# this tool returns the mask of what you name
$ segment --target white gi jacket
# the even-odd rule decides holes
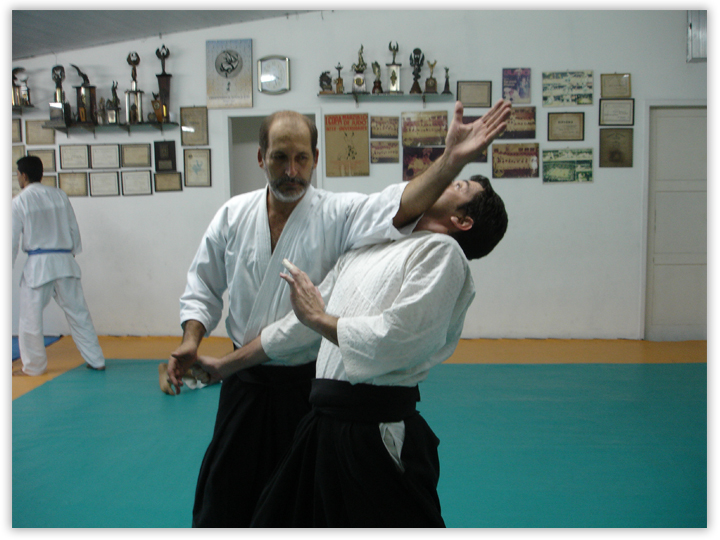
[[[351,193],[332,193],[310,187],[289,218],[275,249],[272,253],[266,200],[267,188],[233,197],[216,213],[205,234],[189,270],[186,289],[180,300],[180,322],[194,319],[202,323],[209,334],[217,325],[222,315],[224,290],[229,290],[229,310],[226,322],[228,334],[236,345],[241,346],[255,338],[264,327],[292,311],[289,289],[279,275],[283,270],[282,261],[285,257],[307,272],[319,284],[343,252],[362,246],[399,238],[413,230],[415,222],[399,231],[391,223],[399,208],[405,184],[393,184],[381,192],[370,195]]]
[[[45,250],[70,250],[65,253],[43,253],[28,256],[23,271],[23,277],[27,286],[36,288],[56,279],[64,277],[81,277],[80,267],[75,260],[74,255],[82,251],[81,237],[74,212],[65,191],[35,182],[26,186],[12,201],[12,262],[14,266],[20,247],[20,239],[22,235],[22,251],[29,252],[40,249]]]
[[[319,287],[326,302],[326,312],[338,318],[338,346],[327,340],[322,340],[317,357],[316,378],[321,378],[378,385],[413,386],[427,377],[429,369],[450,357],[459,342],[467,310],[475,295],[474,284],[467,260],[457,242],[447,235],[420,231],[390,244],[368,247],[345,254]],[[274,361],[285,363],[303,363],[312,359],[318,340],[318,335],[300,323],[293,312],[286,317],[263,330],[261,336],[263,349]]]

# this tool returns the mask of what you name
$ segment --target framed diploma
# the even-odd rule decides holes
[[[12,173],[15,174],[17,170],[17,162],[20,158],[25,156],[25,145],[12,145]]]
[[[121,167],[149,167],[152,165],[151,160],[151,156],[150,143],[146,144],[125,144],[121,145]]]
[[[605,129],[600,129],[600,154],[599,167],[633,167],[633,128],[607,128]]]
[[[78,168],[85,169],[89,168],[89,154],[87,145],[60,145],[60,165],[62,169],[76,169]]]
[[[152,195],[151,173],[148,169],[143,171],[123,171],[121,175],[122,185],[122,193],[124,196],[147,195]]]
[[[182,191],[182,176],[180,172],[161,172],[155,174],[155,192]]]
[[[18,118],[12,118],[12,143],[18,143],[22,142],[22,133],[21,120]]]
[[[492,81],[457,81],[457,92],[458,100],[462,103],[464,107],[474,107],[487,108],[491,107],[492,95]]]
[[[548,141],[584,141],[584,113],[548,113]]]
[[[181,137],[181,146],[204,146],[208,145],[208,118],[207,107],[186,107],[180,109]]]
[[[50,187],[57,187],[57,177],[53,175],[43,175],[41,182],[41,183]]]
[[[184,149],[184,156],[185,187],[211,187],[211,170],[210,149]]]
[[[599,124],[606,126],[634,126],[634,99],[600,99],[600,111]]]
[[[631,91],[631,75],[628,73],[624,73],[620,74],[601,74],[601,98],[630,98],[632,94]]]
[[[163,172],[176,171],[176,164],[175,141],[157,141],[154,143],[155,157],[155,168],[156,172]]]
[[[20,186],[17,174],[13,174],[12,177],[12,197],[14,197],[19,194],[22,190]]]
[[[25,130],[26,134],[26,145],[50,145],[55,144],[55,130],[42,127],[47,122],[44,120],[26,120]]]
[[[119,187],[119,176],[117,172],[90,172],[90,196],[119,196],[120,192]]]
[[[87,173],[83,172],[80,173],[76,172],[61,172],[58,174],[59,188],[61,189],[69,196],[87,196],[88,192]]]
[[[43,166],[43,172],[55,172],[56,170],[55,149],[37,149],[35,150],[28,150],[27,155],[30,156],[35,156],[41,159]]]
[[[101,145],[90,145],[90,165],[92,169],[109,168],[119,168],[120,164],[119,159],[119,145],[115,144],[105,144]]]

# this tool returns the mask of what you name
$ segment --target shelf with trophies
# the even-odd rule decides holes
[[[389,49],[393,54],[392,63],[386,64],[388,71],[388,91],[383,90],[381,68],[378,62],[373,62],[371,66],[375,77],[372,90],[368,92],[364,73],[367,66],[363,57],[363,45],[359,50],[357,63],[352,64],[353,77],[351,91],[346,93],[343,79],[341,75],[343,67],[339,62],[335,68],[338,72],[337,78],[333,80],[329,71],[323,72],[320,77],[320,87],[319,98],[342,99],[352,98],[358,107],[361,100],[380,100],[415,99],[422,100],[423,104],[429,101],[448,101],[454,99],[449,84],[449,68],[445,68],[445,84],[442,92],[438,93],[436,80],[432,75],[437,62],[426,62],[431,72],[425,83],[425,90],[421,88],[419,81],[422,67],[425,63],[425,56],[419,48],[414,49],[410,57],[410,64],[413,69],[413,85],[407,95],[400,88],[400,72],[401,64],[396,62],[396,55],[399,49],[398,45],[390,42]]]
[[[159,94],[153,93],[152,110],[144,120],[143,113],[143,91],[137,88],[137,66],[140,62],[139,54],[132,52],[128,55],[127,62],[132,68],[131,88],[125,92],[124,123],[121,119],[121,102],[117,92],[118,82],[112,81],[111,96],[106,101],[103,97],[97,102],[96,87],[90,84],[89,77],[76,66],[71,64],[83,81],[81,85],[75,87],[77,102],[76,114],[72,113],[70,103],[66,100],[62,85],[65,75],[64,67],[60,65],[52,67],[52,78],[56,85],[54,102],[49,103],[50,119],[43,127],[63,132],[68,135],[74,130],[84,130],[94,133],[122,130],[130,133],[136,130],[161,130],[177,128],[180,124],[170,121],[169,112],[170,74],[165,73],[165,60],[170,54],[168,49],[163,45],[156,53],[162,64],[162,73],[157,75],[159,88]]]
[[[22,114],[24,110],[30,109],[34,109],[30,99],[30,91],[27,84],[28,77],[24,68],[20,67],[12,69],[12,113]]]

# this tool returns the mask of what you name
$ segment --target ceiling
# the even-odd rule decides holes
[[[12,10],[12,61],[38,56],[174,33],[287,16],[307,12],[303,11],[271,10]]]

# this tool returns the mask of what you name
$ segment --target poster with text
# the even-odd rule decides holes
[[[369,148],[368,127],[369,119],[367,113],[362,114],[334,114],[325,116],[325,134],[326,176],[334,177],[369,176]]]

